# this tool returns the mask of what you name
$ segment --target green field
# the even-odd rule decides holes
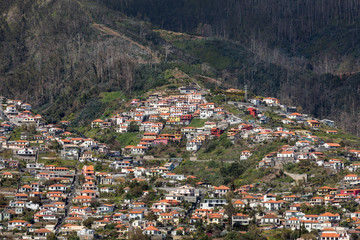
[[[235,115],[243,114],[243,112],[238,109],[237,108],[237,107],[230,105],[224,105],[224,107],[223,105],[224,109]]]
[[[176,168],[174,172],[180,174],[190,175],[194,175],[198,177],[197,181],[204,181],[209,182],[216,185],[222,185],[224,180],[220,173],[220,167],[224,164],[222,164],[218,161],[203,162],[185,161],[184,161],[180,166]]]
[[[118,136],[116,138],[117,141],[119,142],[121,147],[124,147],[128,145],[137,145],[140,141],[140,139],[142,138],[136,137],[142,133],[136,132],[130,132],[126,133],[118,134]]]
[[[205,122],[208,120],[206,119],[202,119],[194,118],[188,126],[191,127],[203,127]]]

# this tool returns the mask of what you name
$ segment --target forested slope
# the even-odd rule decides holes
[[[269,59],[269,50],[276,50],[276,56],[271,56],[273,61],[285,65],[290,65],[297,68],[308,68],[320,73],[327,73],[359,71],[360,39],[360,31],[358,27],[360,23],[360,2],[356,0],[321,0],[317,1],[307,0],[271,0],[267,1],[253,0],[226,0],[222,1],[212,0],[97,0],[112,8],[118,9],[130,15],[139,17],[149,21],[159,27],[175,31],[195,33],[207,36],[215,36],[237,41],[263,57]]]
[[[159,61],[155,52],[151,50],[153,33],[147,26],[133,21],[118,12],[113,11],[92,1],[70,1],[66,0],[48,1],[39,0],[33,1],[18,0],[16,1],[2,1],[0,24],[0,94],[10,97],[20,98],[39,106],[53,118],[58,119],[71,111],[75,111],[91,97],[102,91],[107,91],[115,88],[119,89],[130,90],[134,83],[133,72],[139,65],[156,63]]]
[[[360,113],[359,109],[360,97],[360,73],[338,75],[328,73],[320,74],[308,69],[301,70],[291,69],[284,66],[267,61],[261,60],[257,55],[238,44],[230,42],[215,39],[198,39],[194,40],[173,42],[173,44],[193,57],[192,64],[201,63],[206,63],[210,65],[215,73],[215,76],[223,81],[222,87],[236,87],[243,88],[246,83],[250,90],[258,95],[278,97],[284,103],[302,107],[305,113],[309,113],[322,118],[330,118],[336,120],[338,125],[356,134],[360,134]]]
[[[222,76],[234,86],[242,86],[245,80],[253,91],[262,94],[272,94],[280,98],[287,103],[300,104],[306,111],[321,117],[329,117],[337,120],[340,125],[359,135],[360,126],[358,106],[360,102],[359,94],[360,84],[360,27],[360,2],[355,0],[321,0],[317,1],[307,0],[272,0],[268,1],[250,0],[226,0],[222,1],[210,0],[115,0],[97,0],[111,8],[120,10],[128,15],[135,16],[150,22],[159,28],[221,38],[234,41],[248,51],[253,54],[250,63],[243,63],[238,66],[231,66],[220,72]]]
[[[177,67],[191,76],[209,76],[222,82],[221,87],[243,87],[246,82],[251,91],[259,95],[279,97],[283,102],[302,106],[305,112],[321,117],[332,118],[353,133],[360,134],[359,106],[360,76],[360,35],[358,27],[360,23],[360,2],[353,0],[338,1],[334,0],[259,1],[255,0],[125,0],[19,0],[9,1],[1,0],[0,8],[0,95],[23,99],[30,102],[50,121],[57,121],[68,115],[91,109],[94,117],[102,114],[105,106],[97,98],[102,91],[121,91],[128,96],[166,83],[165,70]],[[161,30],[161,28],[190,34],[174,33]]]

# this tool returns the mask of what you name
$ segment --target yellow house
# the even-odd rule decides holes
[[[198,141],[199,143],[199,141],[202,142],[206,140],[206,135],[198,135],[194,140]]]
[[[315,127],[320,127],[320,122],[319,122],[315,120],[309,120],[306,122],[310,125],[308,126]]]
[[[161,113],[169,113],[170,109],[169,107],[165,106],[160,106],[162,107],[158,107],[157,110]]]
[[[43,144],[44,142],[44,140],[33,140],[29,142],[32,144]]]
[[[180,122],[180,116],[170,116],[168,119],[168,121],[173,122]]]
[[[181,141],[182,135],[181,133],[175,133],[175,136],[174,134],[175,139],[180,139]]]
[[[238,89],[230,88],[231,89],[227,89],[226,92],[233,93],[237,93],[242,92],[242,91]]]
[[[337,193],[337,188],[327,187],[329,186],[323,186],[325,187],[320,187],[318,190],[318,195],[333,195]]]

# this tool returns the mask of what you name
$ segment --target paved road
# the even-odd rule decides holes
[[[244,102],[240,102],[228,101],[227,104],[233,105],[237,105],[250,107],[254,107],[258,109],[263,112],[272,110],[271,108],[263,105],[255,105],[251,103]]]
[[[8,117],[7,117],[3,111],[2,106],[0,103],[0,118],[6,121],[9,121]]]
[[[70,187],[70,191],[67,195],[66,199],[65,200],[65,209],[64,207],[65,212],[63,216],[59,217],[54,229],[56,234],[59,234],[59,231],[62,224],[64,220],[68,217],[69,213],[69,210],[72,204],[72,200],[76,195],[76,189],[79,183],[79,182],[78,163],[78,161],[75,167],[75,174],[72,182]]]
[[[232,163],[240,161],[241,160],[229,160],[223,159],[223,160],[207,159],[191,159],[188,161],[199,162],[207,162],[214,161],[226,163]]]
[[[200,204],[201,200],[201,197],[196,197],[196,202],[192,204],[192,205],[189,210],[185,213],[185,218],[186,218],[191,215],[192,212],[197,209],[197,208]]]

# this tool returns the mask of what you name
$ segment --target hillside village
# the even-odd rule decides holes
[[[145,99],[131,99],[125,103],[127,108],[102,119],[92,119],[89,129],[98,136],[109,132],[123,136],[133,136],[131,143],[114,150],[111,145],[72,130],[72,121],[64,120],[55,124],[49,124],[41,115],[33,113],[31,105],[20,100],[11,100],[1,96],[0,123],[0,202],[0,235],[15,239],[148,239],[243,239],[266,239],[303,239],[344,240],[357,239],[360,233],[360,178],[358,169],[360,165],[360,146],[357,137],[349,137],[329,119],[317,119],[300,111],[295,107],[283,105],[277,98],[253,96],[247,100],[247,93],[238,89],[227,89],[215,94],[198,85],[185,85],[175,89],[149,92]],[[235,178],[218,184],[209,181],[208,175],[212,175],[211,163],[218,168],[236,171],[237,167],[243,167],[244,171],[234,173]],[[246,96],[244,101],[234,101],[226,96]],[[166,148],[178,149],[172,155],[165,155]],[[205,175],[198,172],[196,166],[206,166]],[[230,159],[228,152],[221,156],[221,151],[234,152],[236,159]],[[223,95],[225,101],[217,104],[215,97]],[[219,155],[223,160],[218,160],[214,155]]]

